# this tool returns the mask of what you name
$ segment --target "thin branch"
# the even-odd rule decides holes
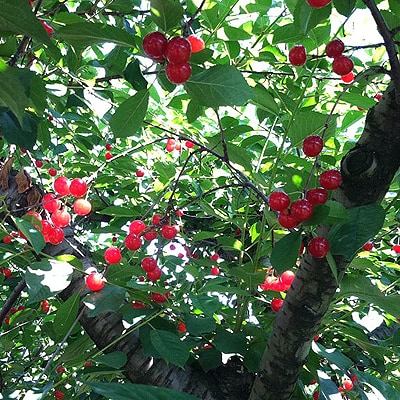
[[[8,298],[4,304],[0,311],[0,325],[1,325],[8,312],[10,311],[13,305],[20,295],[25,288],[26,287],[26,283],[25,279],[22,279],[15,287],[13,291]]]
[[[389,59],[389,62],[391,66],[391,77],[394,83],[396,94],[396,100],[399,105],[400,103],[400,64],[392,33],[386,23],[383,17],[374,0],[363,0],[364,4],[368,7],[376,23],[377,28],[383,39]]]

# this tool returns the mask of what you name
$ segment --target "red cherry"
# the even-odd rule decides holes
[[[363,245],[362,249],[365,251],[371,251],[373,249],[374,245],[374,243],[370,241],[368,242],[367,242]]]
[[[316,8],[320,8],[324,7],[330,3],[332,1],[330,0],[307,0],[307,2],[311,7]]]
[[[110,264],[116,264],[120,262],[122,258],[121,252],[119,248],[114,246],[111,246],[105,250],[104,257],[106,262]]]
[[[184,214],[182,210],[176,210],[175,215],[179,217],[182,217]]]
[[[48,172],[50,176],[54,177],[55,176],[57,175],[57,170],[54,168],[50,168]]]
[[[150,257],[146,257],[142,259],[141,264],[143,270],[147,272],[150,272],[157,268],[157,262],[154,258]]]
[[[57,178],[56,178],[53,185],[54,189],[58,194],[62,196],[69,195],[70,193],[70,186],[71,182],[70,181],[67,177],[62,176]]]
[[[216,261],[219,259],[219,255],[216,253],[211,256],[210,257],[211,260]]]
[[[176,84],[181,84],[185,82],[189,79],[191,75],[192,69],[189,63],[178,64],[170,63],[166,66],[165,72],[168,79],[171,83]]]
[[[178,231],[176,227],[172,225],[163,225],[161,229],[161,234],[164,238],[168,240],[172,239],[176,236]]]
[[[306,199],[314,206],[315,206],[319,204],[325,204],[328,199],[328,194],[325,188],[313,188],[313,189],[309,189],[306,193]]]
[[[181,322],[179,322],[177,327],[178,331],[183,332],[181,333],[185,333],[187,331],[185,323]]]
[[[176,150],[180,151],[181,149],[181,144],[182,143],[178,142],[175,144],[175,150]]]
[[[157,281],[162,276],[162,272],[160,268],[158,267],[157,267],[151,271],[147,272],[146,274],[148,279],[152,281]]]
[[[65,396],[64,396],[63,392],[59,391],[61,390],[56,390],[54,393],[55,398],[59,400],[63,400]]]
[[[321,151],[324,145],[323,140],[319,135],[312,135],[305,138],[302,144],[302,149],[306,156],[310,157],[314,157],[318,155]]]
[[[69,212],[64,208],[57,210],[51,215],[51,219],[54,225],[61,228],[68,226],[71,220],[71,216]]]
[[[11,269],[7,268],[4,268],[3,270],[3,274],[6,278],[10,278],[12,276],[12,272]]]
[[[42,20],[40,20],[40,22],[50,37],[52,37],[53,32],[54,34],[54,29],[46,22]]]
[[[296,220],[293,216],[289,214],[287,210],[282,210],[284,211],[281,211],[278,217],[278,221],[281,226],[288,229],[291,229],[297,226],[298,224],[298,220]]]
[[[278,312],[281,307],[283,303],[283,299],[277,298],[273,298],[271,302],[271,307],[273,311]]]
[[[397,254],[399,254],[400,252],[400,245],[398,244],[396,244],[392,246],[392,250]]]
[[[293,202],[290,208],[290,213],[293,218],[300,222],[305,221],[306,221],[312,217],[314,210],[314,208],[312,204],[306,199],[298,199]]]
[[[344,43],[339,39],[335,39],[331,41],[326,45],[325,52],[328,57],[334,58],[339,56],[343,53],[344,49]]]
[[[289,61],[292,65],[297,66],[301,66],[305,64],[306,60],[306,50],[304,46],[302,45],[295,45],[294,47],[290,49],[289,54]]]
[[[177,36],[172,38],[168,43],[166,48],[165,55],[169,63],[172,63],[176,65],[181,65],[186,63],[189,61],[191,53],[191,44],[186,38]]]
[[[84,216],[90,213],[92,208],[91,204],[88,200],[80,198],[79,198],[75,200],[73,204],[73,209],[76,214],[82,216]]]
[[[56,372],[56,373],[61,374],[65,372],[65,368],[61,365],[59,365],[58,367],[57,365]]]
[[[142,245],[142,241],[141,237],[140,237],[135,234],[130,234],[126,237],[125,241],[125,245],[129,250],[133,250],[134,251],[139,249]]]
[[[167,301],[167,296],[159,293],[153,293],[152,295],[152,299],[157,302],[159,303],[163,303]]]
[[[165,217],[161,214],[155,214],[152,218],[152,225],[158,225],[160,223],[161,219],[162,219]]]
[[[39,160],[35,160],[35,163],[36,167],[41,168],[43,165],[43,161]]]
[[[313,400],[319,400],[319,396],[320,392],[318,391],[317,391],[313,393]]]
[[[146,227],[146,226],[143,221],[139,220],[135,220],[133,221],[132,221],[129,227],[129,233],[132,234],[138,234],[142,232]]]
[[[156,231],[155,230],[151,230],[147,232],[143,235],[145,239],[145,240],[150,241],[151,241],[157,238],[158,235]]]
[[[325,238],[318,237],[311,239],[308,245],[308,250],[311,256],[315,258],[324,258],[328,253],[330,249],[330,244],[328,240]]]
[[[146,35],[143,40],[143,50],[146,55],[151,58],[157,61],[162,61],[167,48],[168,42],[167,38],[163,34],[159,32],[153,32]]]
[[[381,101],[379,100],[384,96],[380,93],[376,93],[374,96],[374,100],[375,98],[377,101]]]
[[[83,366],[84,367],[86,368],[89,367],[93,366],[93,362],[89,360],[88,361],[87,360]]]
[[[109,143],[106,143],[105,148],[107,151],[108,151],[112,150],[113,146]]]
[[[194,143],[190,141],[186,141],[185,144],[185,146],[189,149],[193,148],[195,145]]]
[[[171,138],[168,138],[166,146],[166,150],[167,152],[171,152],[175,150],[175,140]]]
[[[281,191],[273,191],[269,197],[268,203],[270,208],[275,211],[282,211],[288,208],[290,204],[290,199],[288,195],[285,192]]]
[[[55,212],[56,210],[60,209],[61,205],[61,201],[57,199],[57,196],[53,193],[48,193],[43,196],[42,203],[43,208],[51,213]]]
[[[54,227],[48,235],[48,242],[52,244],[53,245],[58,245],[62,243],[64,239],[64,233],[62,229],[58,227]]]
[[[344,380],[342,385],[345,390],[352,390],[354,385],[352,381],[350,380]]]
[[[86,194],[87,190],[87,185],[85,181],[80,178],[76,178],[71,181],[69,189],[71,195],[78,198],[82,197]]]
[[[295,273],[294,272],[290,270],[285,270],[281,275],[280,279],[285,285],[290,286],[292,283],[295,277]]]
[[[3,243],[8,244],[10,244],[12,240],[12,237],[10,235],[6,235],[3,239]]]
[[[146,305],[139,301],[132,301],[132,308],[137,309],[145,309],[147,308]]]
[[[85,282],[88,288],[92,291],[98,291],[102,289],[104,287],[105,283],[103,277],[103,275],[97,272],[93,272],[87,276]]]
[[[219,275],[220,271],[218,267],[215,266],[211,268],[211,274],[215,276]]]
[[[50,222],[46,220],[43,220],[42,223],[42,227],[41,231],[46,242],[49,242],[49,236],[53,231],[54,228]]]
[[[269,281],[269,290],[280,292],[284,291],[288,289],[287,285],[282,282],[281,280],[274,277],[275,279]]]
[[[143,170],[139,169],[137,169],[136,172],[136,176],[139,177],[143,177],[145,174]]]
[[[50,305],[48,301],[48,300],[43,299],[45,300],[42,300],[41,303],[41,308],[43,312],[48,313],[50,309]]]
[[[113,158],[113,156],[110,152],[106,152],[105,154],[105,158],[107,161]]]
[[[349,58],[343,55],[339,55],[341,56],[336,57],[333,62],[332,64],[332,68],[335,73],[342,76],[345,75],[349,74],[352,70],[354,66],[354,65],[353,61]]]
[[[191,34],[188,38],[188,42],[189,41],[191,45],[191,49],[192,53],[200,52],[201,51],[205,48],[205,44],[203,40],[199,37],[192,35]]]
[[[345,83],[350,83],[354,81],[354,74],[351,70],[351,72],[345,75],[343,75],[341,76],[341,80]]]
[[[342,181],[342,176],[340,172],[336,170],[328,170],[323,172],[320,176],[319,180],[322,187],[328,190],[334,190],[338,188],[341,185]]]

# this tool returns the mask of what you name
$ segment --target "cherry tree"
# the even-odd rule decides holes
[[[393,399],[399,397],[399,332],[400,302],[397,258],[400,253],[399,227],[400,65],[398,57],[400,8],[396,1],[355,0],[217,1],[140,0],[76,1],[38,0],[0,0],[0,125],[2,138],[0,179],[1,213],[0,237],[1,329],[0,398],[41,399],[185,399]]]

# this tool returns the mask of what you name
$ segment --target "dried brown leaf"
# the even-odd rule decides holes
[[[21,169],[16,176],[15,179],[18,186],[18,193],[23,193],[27,191],[31,186],[31,178],[27,172],[23,169]]]
[[[27,200],[28,206],[32,207],[33,206],[37,206],[40,202],[42,198],[41,194],[36,187],[32,187],[32,188],[27,195]]]
[[[8,189],[9,187],[8,182],[8,178],[15,158],[11,157],[7,159],[7,160],[3,165],[0,171],[0,184],[3,188],[4,189]]]

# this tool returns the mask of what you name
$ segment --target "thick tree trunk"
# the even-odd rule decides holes
[[[332,273],[327,261],[315,259],[306,254],[303,259],[295,279],[278,314],[271,334],[250,396],[250,400],[285,400],[290,398],[295,389],[301,369],[306,362],[313,338],[317,333],[320,324],[338,287],[338,283]],[[400,166],[400,106],[396,102],[396,96],[393,83],[391,84],[380,101],[368,113],[363,133],[357,144],[342,160],[343,185],[335,194],[335,199],[348,207],[359,206],[379,202],[383,199],[395,174]],[[336,256],[336,263],[338,267],[339,283],[348,263]],[[329,227],[324,227],[322,234],[327,234]]]

